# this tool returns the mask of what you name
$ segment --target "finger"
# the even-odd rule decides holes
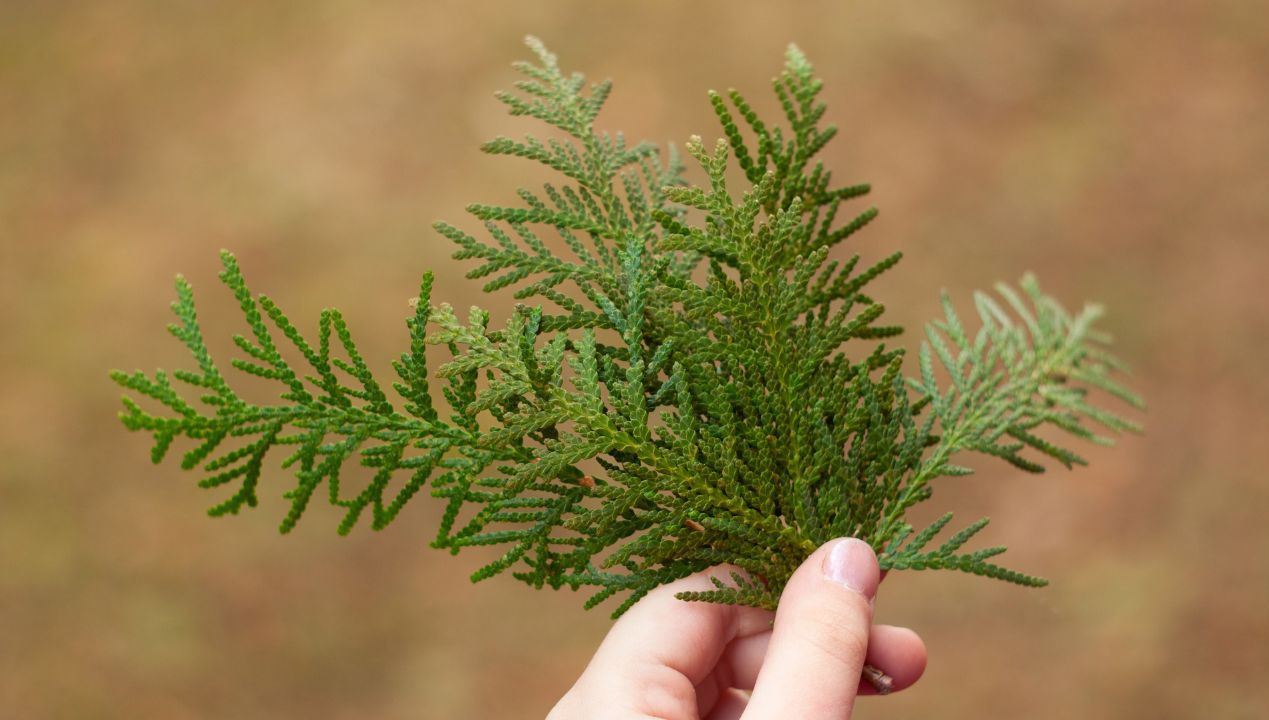
[[[917,634],[909,629],[887,625],[873,625],[870,634],[866,662],[888,674],[894,682],[894,691],[902,690],[914,684],[923,675],[927,659],[924,643]],[[730,678],[731,687],[746,690],[753,689],[767,652],[771,636],[770,631],[734,639],[718,662],[719,670]],[[871,684],[861,680],[861,694],[877,694]]]
[[[719,662],[720,669],[725,668],[731,680],[731,686],[744,690],[753,690],[767,652],[772,633],[768,631],[744,637],[739,637],[730,644]]]
[[[711,712],[706,717],[710,720],[738,720],[745,711],[749,696],[747,692],[731,689],[723,694]]]
[[[873,549],[860,540],[849,538],[833,541],[816,550],[792,575],[781,597],[769,647],[744,717],[754,719],[798,717],[810,720],[848,717],[858,690],[858,681],[867,653],[872,614],[872,603],[879,581],[879,569]]]
[[[617,716],[624,712],[666,717],[692,716],[708,712],[727,685],[706,683],[727,646],[735,639],[769,630],[773,613],[755,608],[699,602],[684,602],[674,597],[677,592],[715,589],[709,579],[710,573],[726,579],[728,568],[719,568],[659,587],[635,605],[615,623],[581,677],[565,697],[569,704],[591,711],[594,716]],[[702,685],[703,703],[697,704],[697,684]]]
[[[885,672],[893,681],[892,692],[900,691],[916,683],[922,675],[926,667],[927,655],[924,643],[916,633],[907,628],[885,625],[874,625],[871,631],[866,659],[866,663]],[[873,684],[860,679],[859,694],[872,695],[878,694]]]

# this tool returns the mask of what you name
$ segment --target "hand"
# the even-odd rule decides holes
[[[735,719],[758,720],[793,718],[810,720],[850,718],[856,695],[877,692],[860,677],[865,663],[885,671],[898,691],[916,682],[924,671],[927,653],[918,635],[905,628],[871,624],[873,601],[881,577],[875,555],[868,545],[854,538],[829,541],[810,556],[790,578],[776,611],[676,600],[674,594],[685,590],[712,590],[709,573],[727,577],[726,568],[707,571],[656,589],[630,609],[614,625],[581,677],[550,713],[547,720],[574,720],[593,718]]]

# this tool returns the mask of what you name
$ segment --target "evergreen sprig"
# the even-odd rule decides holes
[[[482,150],[544,163],[563,178],[536,191],[520,190],[518,206],[470,205],[467,211],[485,224],[486,240],[444,222],[435,228],[458,245],[457,258],[478,261],[468,276],[542,304],[517,306],[505,327],[490,329],[488,313],[475,308],[464,318],[430,298],[432,276],[425,273],[409,329],[410,347],[395,363],[394,397],[371,375],[338,311],[323,311],[311,345],[271,299],[251,294],[233,256],[224,252],[221,278],[238,302],[251,333],[233,337],[242,354],[231,366],[282,386],[275,404],[254,405],[231,388],[206,349],[189,284],[178,278],[173,333],[193,354],[198,371],[112,373],[118,384],[163,406],[152,413],[125,396],[124,425],[153,435],[152,460],[160,462],[178,437],[194,441],[180,465],[204,472],[201,487],[238,487],[209,512],[217,516],[255,505],[266,456],[273,452],[296,477],[282,531],[290,531],[324,482],[330,502],[346,509],[338,531],[348,533],[369,507],[375,530],[387,526],[424,486],[447,503],[434,545],[454,551],[473,545],[503,545],[507,552],[472,575],[476,581],[507,571],[535,587],[591,589],[587,607],[619,594],[616,616],[658,585],[725,562],[739,569],[709,592],[684,593],[683,599],[773,607],[791,572],[822,542],[844,535],[865,538],[878,552],[883,569],[954,569],[1026,585],[1046,582],[988,562],[1004,549],[961,550],[988,522],[981,519],[927,550],[952,519],[949,513],[917,533],[903,518],[939,477],[970,474],[952,461],[967,452],[995,456],[1031,473],[1045,456],[1067,467],[1086,462],[1054,439],[1055,433],[1107,444],[1094,426],[1113,432],[1138,429],[1132,422],[1090,403],[1087,391],[1097,389],[1139,408],[1142,402],[1112,377],[1123,366],[1106,350],[1096,305],[1071,316],[1031,278],[975,297],[980,323],[971,335],[945,295],[944,318],[929,325],[914,378],[903,377],[903,350],[882,343],[901,329],[879,323],[885,308],[862,291],[901,259],[898,252],[868,267],[829,254],[877,216],[872,207],[837,221],[847,203],[869,192],[866,184],[838,186],[816,156],[837,131],[822,123],[821,83],[795,46],[773,85],[787,124],[767,125],[738,91],[709,96],[725,137],[711,148],[694,136],[686,145],[706,182],[688,185],[676,154],[597,131],[593,124],[612,86],[561,72],[554,56],[530,37],[536,63],[519,63],[518,92],[497,95],[511,111],[551,125],[557,138],[493,139]],[[350,494],[340,475],[353,462],[373,471],[364,488]],[[453,357],[432,376],[427,365],[427,344],[445,344]],[[453,413],[445,420],[434,403],[433,380]],[[744,174],[739,193],[728,188],[731,167]],[[175,389],[172,378],[194,388],[194,401]],[[306,365],[289,363],[279,345]]]

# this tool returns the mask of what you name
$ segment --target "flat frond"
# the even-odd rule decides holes
[[[512,115],[536,121],[545,134],[493,138],[482,151],[536,162],[555,173],[552,183],[519,191],[511,205],[470,204],[475,230],[440,221],[434,226],[489,292],[507,290],[519,302],[504,325],[490,328],[490,313],[431,302],[432,277],[424,274],[390,383],[375,375],[338,310],[322,311],[314,334],[303,333],[271,298],[251,293],[234,256],[224,253],[221,279],[238,305],[247,329],[232,339],[238,355],[218,365],[204,341],[189,283],[178,278],[171,333],[190,351],[191,369],[111,374],[128,391],[120,417],[127,429],[149,433],[154,463],[177,452],[182,467],[200,473],[199,485],[222,494],[211,514],[231,514],[253,505],[276,465],[293,475],[282,532],[291,531],[317,495],[341,510],[338,532],[347,533],[367,515],[373,528],[385,528],[426,485],[444,508],[432,545],[453,552],[486,545],[503,551],[471,575],[478,582],[506,573],[534,587],[588,589],[587,608],[614,598],[617,616],[656,587],[725,563],[740,569],[681,599],[774,608],[787,579],[816,548],[832,538],[855,535],[870,543],[887,569],[951,569],[1036,587],[1045,581],[988,562],[1004,548],[964,549],[987,522],[981,519],[935,544],[952,519],[949,513],[918,532],[905,518],[908,509],[930,498],[934,479],[971,473],[954,458],[966,451],[998,457],[1025,471],[1086,464],[1066,436],[1101,444],[1138,424],[1101,404],[1103,396],[1135,408],[1142,402],[1119,378],[1124,365],[1109,352],[1096,305],[1071,315],[1031,279],[973,297],[978,320],[966,323],[945,296],[943,317],[931,324],[904,377],[905,350],[888,345],[903,329],[884,323],[885,305],[872,297],[874,281],[898,265],[898,251],[870,264],[837,253],[879,217],[876,209],[852,203],[870,191],[868,184],[835,185],[821,152],[838,131],[826,122],[821,82],[803,52],[791,45],[772,87],[780,117],[761,118],[739,90],[708,95],[723,136],[713,143],[694,136],[684,147],[701,182],[690,184],[678,153],[600,129],[596,120],[615,86],[566,71],[538,39],[527,39],[534,60],[514,65],[522,77],[498,98]],[[239,389],[242,373],[276,393],[268,402]],[[432,344],[448,350],[448,360],[434,369],[426,358]]]

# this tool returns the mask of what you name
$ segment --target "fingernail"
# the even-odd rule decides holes
[[[879,583],[879,570],[874,552],[868,544],[856,538],[845,538],[836,542],[825,556],[822,565],[822,571],[828,579],[859,593],[870,600],[874,597]]]

